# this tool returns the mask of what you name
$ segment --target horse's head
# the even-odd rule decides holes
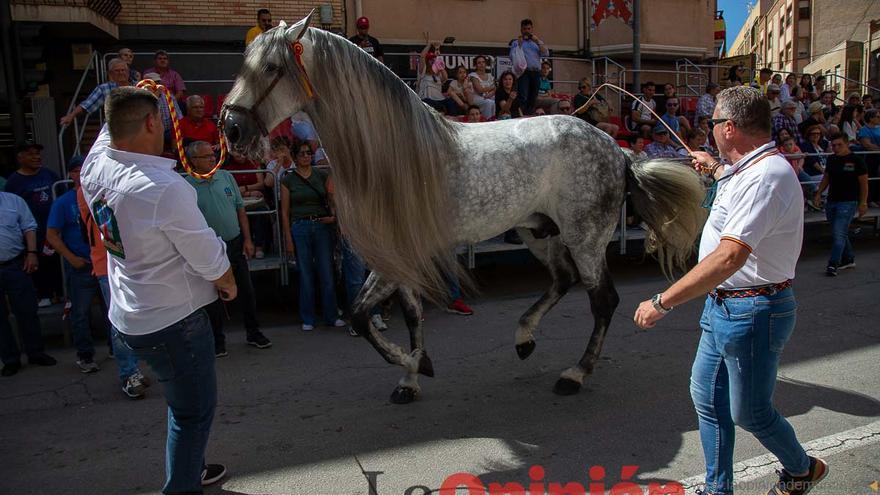
[[[314,96],[306,72],[309,65],[311,41],[306,35],[313,13],[290,27],[282,22],[276,27],[257,37],[247,49],[243,66],[232,89],[226,97],[221,114],[223,128],[229,147],[244,154],[252,155],[256,153],[259,140],[283,121],[301,109]],[[296,45],[300,45],[301,51],[299,58],[295,52]]]

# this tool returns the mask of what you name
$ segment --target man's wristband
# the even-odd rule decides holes
[[[29,254],[38,254],[38,251],[34,250],[27,250],[26,253]]]

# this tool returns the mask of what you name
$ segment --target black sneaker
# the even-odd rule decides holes
[[[88,357],[84,357],[77,360],[76,363],[82,373],[86,374],[93,373],[99,371],[98,365],[94,362],[92,358]]]
[[[268,348],[272,346],[272,342],[259,331],[258,330],[248,334],[246,338],[246,343],[253,346],[257,347],[259,349],[263,349]]]
[[[224,465],[220,464],[207,464],[202,468],[201,481],[202,486],[210,485],[218,481],[226,475],[226,469]]]
[[[814,457],[810,457],[810,465],[809,472],[806,476],[796,477],[792,476],[784,470],[776,472],[779,476],[779,480],[775,486],[769,490],[767,495],[804,495],[811,491],[813,487],[827,475],[828,471],[828,465],[824,460]]]
[[[228,354],[225,344],[221,344],[219,345],[215,345],[215,357],[218,358],[224,357],[228,356]]]
[[[15,375],[20,370],[21,366],[21,362],[13,362],[9,363],[5,363],[0,374],[4,377],[9,377]]]
[[[829,265],[826,269],[826,275],[830,277],[834,277],[838,275],[838,268],[832,265]]]
[[[851,259],[847,260],[843,260],[838,268],[840,270],[848,269],[856,267],[856,264],[854,259]]]
[[[31,364],[43,366],[53,366],[57,364],[57,361],[52,357],[47,354],[43,353],[39,353],[28,357],[28,363]]]
[[[134,373],[124,380],[122,390],[130,399],[142,399],[145,395],[145,387],[142,381],[139,373]]]

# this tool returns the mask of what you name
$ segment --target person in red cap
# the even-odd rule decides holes
[[[361,48],[365,51],[378,59],[379,61],[384,63],[384,52],[381,44],[376,38],[371,36],[368,34],[370,26],[369,19],[366,17],[361,17],[357,19],[356,24],[357,34],[348,39],[350,41]]]

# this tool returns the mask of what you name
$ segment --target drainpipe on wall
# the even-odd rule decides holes
[[[578,47],[578,51],[582,53],[584,50],[585,41],[584,26],[584,5],[583,0],[577,3],[577,27]]]
[[[355,15],[356,19],[359,18],[363,16],[363,11],[362,0],[355,0]]]

